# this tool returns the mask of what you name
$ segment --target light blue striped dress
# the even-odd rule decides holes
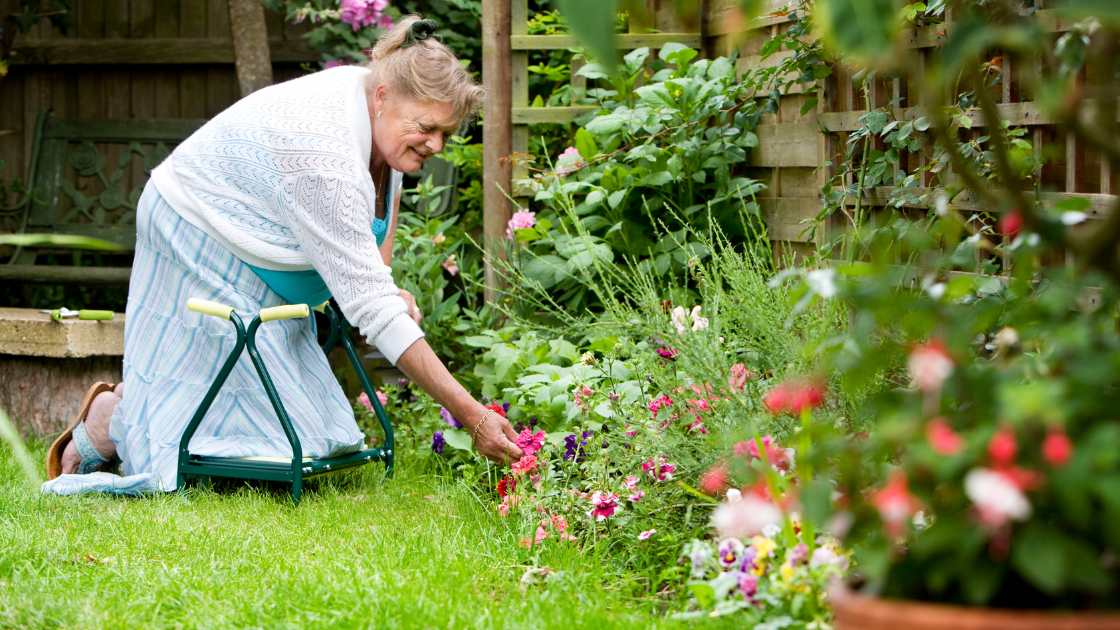
[[[233,328],[230,323],[185,310],[187,299],[195,296],[233,306],[245,319],[265,307],[287,303],[246,264],[218,242],[182,218],[149,183],[141,197],[137,213],[137,241],[126,309],[123,399],[112,416],[110,435],[117,447],[121,476],[106,472],[62,476],[43,485],[43,492],[62,494],[90,492],[133,494],[175,490],[178,443],[185,427],[235,343]],[[357,450],[364,440],[349,403],[318,344],[310,320],[298,319],[265,323],[257,333],[257,345],[302,442],[304,455],[327,456]],[[243,354],[191,442],[191,453],[219,456],[291,456],[291,449],[248,357]]]

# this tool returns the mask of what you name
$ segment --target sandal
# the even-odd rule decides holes
[[[48,479],[54,479],[62,474],[62,456],[69,442],[73,440],[81,457],[81,462],[78,473],[83,474],[95,471],[108,462],[92,445],[86,433],[83,423],[96,396],[104,392],[113,391],[115,385],[103,382],[96,382],[87,392],[81,403],[79,410],[74,420],[58,437],[51,445],[46,454],[46,469]]]

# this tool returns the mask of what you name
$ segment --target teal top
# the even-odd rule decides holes
[[[264,269],[253,265],[248,265],[253,272],[271,289],[291,304],[306,304],[316,306],[330,299],[331,294],[320,274],[314,269],[302,271],[281,271]],[[385,195],[385,219],[374,217],[371,224],[371,230],[379,247],[385,242],[392,219],[392,196],[391,191]]]

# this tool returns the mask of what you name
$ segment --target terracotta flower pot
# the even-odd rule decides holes
[[[1004,609],[991,609],[883,599],[856,593],[842,586],[830,588],[829,596],[834,612],[834,626],[836,630],[1003,630],[1120,630],[1120,612],[1091,612],[1079,613],[1069,612],[1023,611]]]

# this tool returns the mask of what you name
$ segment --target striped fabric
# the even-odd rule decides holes
[[[181,218],[159,195],[154,186],[148,184],[138,206],[135,258],[129,289],[125,324],[124,395],[112,418],[110,435],[117,447],[122,475],[64,475],[43,485],[42,492],[60,494],[99,492],[126,494],[175,490],[179,437],[236,341],[231,323],[185,310],[187,298],[197,297],[231,305],[246,320],[262,308],[284,303],[248,266],[213,239]],[[364,443],[352,409],[318,345],[309,320],[299,319],[264,323],[256,335],[258,347],[301,440],[304,454],[318,458],[357,450]],[[191,442],[191,453],[219,456],[291,456],[291,449],[248,357],[243,354]]]

